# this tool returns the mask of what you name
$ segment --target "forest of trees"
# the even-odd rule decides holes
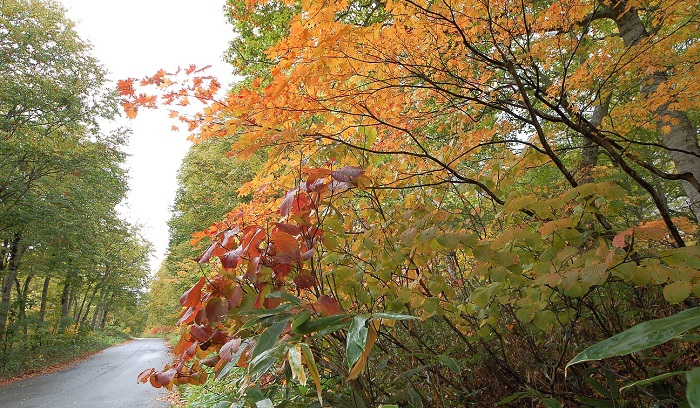
[[[150,245],[141,236],[137,228],[123,220],[116,209],[128,191],[123,149],[127,141],[127,133],[123,129],[104,134],[99,125],[118,114],[118,98],[106,79],[106,70],[90,54],[90,46],[78,37],[60,4],[49,1],[5,0],[0,6],[0,289],[0,374],[6,375],[54,361],[45,357],[49,354],[72,353],[65,348],[74,348],[95,330],[112,329],[116,332],[139,331],[145,322],[134,312],[141,301],[149,269]]]
[[[697,297],[700,293],[700,149],[699,144],[700,5],[696,1],[624,0],[327,1],[229,0],[226,11],[237,35],[226,55],[236,73],[246,77],[223,99],[212,98],[220,84],[192,66],[189,81],[175,82],[165,70],[143,80],[123,79],[118,88],[128,116],[159,103],[175,107],[187,97],[209,102],[201,115],[178,117],[193,130],[194,147],[180,173],[181,188],[171,226],[170,254],[152,289],[150,308],[179,327],[174,363],[144,371],[138,379],[158,387],[208,382],[206,390],[193,391],[189,406],[372,407],[544,406],[637,407],[700,406],[700,365],[695,327],[700,326]]]

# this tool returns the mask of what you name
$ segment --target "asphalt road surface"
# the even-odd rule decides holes
[[[170,359],[165,341],[161,339],[144,339],[133,340],[107,349],[63,371],[20,380],[0,387],[0,408],[12,408],[16,407],[31,408],[88,408],[105,407],[144,408],[165,408],[171,406],[167,402],[156,400],[167,395],[167,390],[154,388],[148,384],[137,384],[137,377],[140,372],[151,367],[161,369]]]

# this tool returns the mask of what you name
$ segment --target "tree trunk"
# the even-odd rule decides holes
[[[45,320],[46,308],[48,293],[49,286],[50,282],[50,277],[46,276],[44,280],[42,291],[40,309],[38,324],[39,328],[43,326]]]
[[[15,279],[15,284],[17,293],[18,303],[18,309],[16,325],[17,326],[21,327],[22,331],[21,330],[22,335],[26,336],[28,329],[28,324],[26,314],[26,307],[29,288],[33,275],[31,274],[26,278],[21,288],[19,279]]]
[[[700,147],[697,140],[697,132],[684,111],[670,109],[670,101],[657,108],[655,112],[657,129],[664,135],[665,146],[669,149],[670,156],[679,174],[687,174],[689,180],[683,180],[682,185],[690,203],[690,207],[697,220],[700,221]],[[623,1],[612,7],[615,22],[626,47],[632,47],[650,35],[639,16],[638,10]],[[667,73],[657,71],[644,78],[642,89],[643,96],[647,97],[654,93],[660,85],[669,79]]]
[[[13,240],[10,242],[10,246],[8,252],[8,259],[4,278],[2,282],[2,292],[0,300],[0,342],[4,339],[7,326],[12,287],[16,277],[20,264],[21,258],[24,252],[21,242],[21,234],[16,233]]]
[[[108,301],[106,296],[105,298],[105,302],[103,304],[103,308],[100,322],[99,323],[99,327],[100,329],[104,329],[106,323],[107,317],[109,310],[109,305],[113,302],[115,294],[114,291],[109,297]]]
[[[70,311],[70,297],[72,282],[72,272],[69,270],[66,276],[61,296],[61,311],[59,327],[62,331],[65,328],[68,322],[68,318]]]

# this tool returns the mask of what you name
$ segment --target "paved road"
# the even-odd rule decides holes
[[[147,384],[137,384],[137,377],[140,372],[151,367],[161,368],[169,359],[165,341],[160,339],[134,339],[134,340],[105,350],[63,371],[25,379],[0,387],[0,408],[20,407],[27,408],[91,408],[98,407],[151,408],[170,407],[168,403],[155,400],[168,394],[165,389],[155,389]]]

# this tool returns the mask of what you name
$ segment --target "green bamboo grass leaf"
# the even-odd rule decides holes
[[[700,326],[700,307],[695,307],[668,317],[644,322],[614,336],[593,345],[584,350],[567,363],[565,370],[570,366],[585,361],[598,360],[632,353],[664,343],[691,329]]]
[[[348,333],[346,347],[348,366],[353,367],[360,357],[364,350],[367,338],[368,328],[364,325],[369,318],[365,316],[355,316],[348,330]]]
[[[304,343],[300,343],[302,355],[303,355],[306,362],[306,365],[313,379],[315,384],[320,405],[323,406],[322,394],[322,390],[320,380],[320,376],[319,371],[317,366],[312,352],[308,344]]]
[[[686,397],[689,404],[690,408],[700,408],[700,367],[697,367],[687,372],[686,373],[686,379],[687,383],[686,388]]]
[[[638,381],[628,384],[624,386],[619,389],[620,393],[622,393],[634,387],[641,386],[648,384],[673,376],[684,374],[686,374],[686,371],[676,371],[674,372],[669,372],[665,373],[649,378]]]
[[[257,356],[270,349],[274,346],[288,322],[287,321],[283,321],[274,324],[266,329],[260,336],[256,345],[253,351],[251,359],[255,359]]]
[[[321,333],[320,336],[347,326],[348,322],[350,316],[342,314],[340,315],[335,315],[313,320],[307,319],[294,327],[292,331],[296,334],[306,335],[317,332]]]

